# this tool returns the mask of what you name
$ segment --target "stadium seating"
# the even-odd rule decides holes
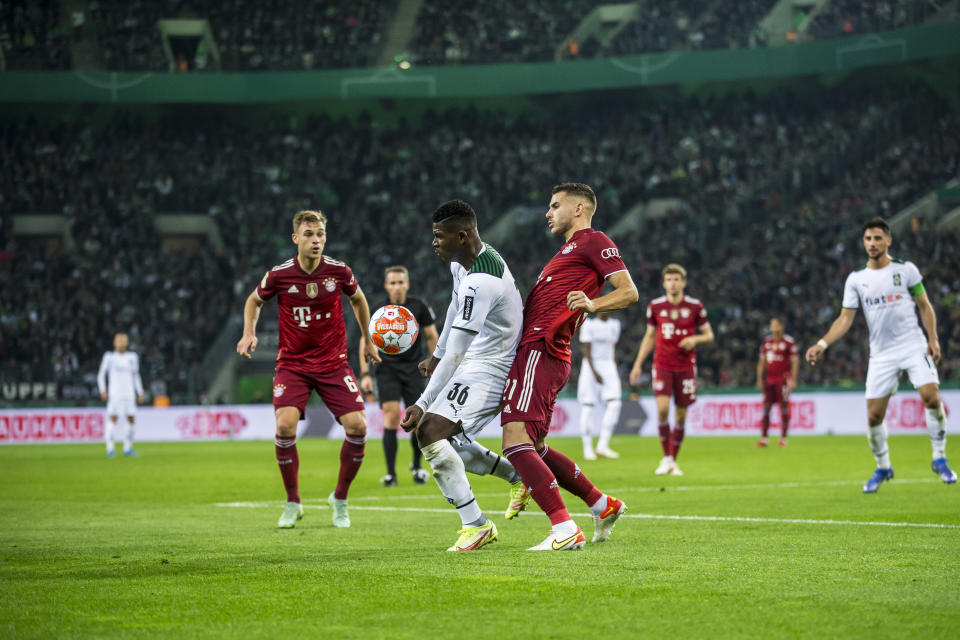
[[[321,207],[330,215],[328,254],[349,260],[373,302],[379,297],[382,267],[399,262],[410,266],[414,290],[443,311],[450,285],[429,248],[429,213],[443,200],[458,196],[475,204],[484,226],[517,204],[544,207],[552,185],[562,179],[589,181],[601,197],[596,227],[607,229],[634,203],[669,194],[686,203],[673,213],[617,238],[641,291],[641,303],[623,314],[627,329],[620,345],[620,361],[628,365],[643,332],[643,305],[659,293],[659,268],[676,260],[690,269],[689,294],[704,298],[720,339],[701,353],[701,373],[708,386],[751,385],[757,346],[770,313],[784,314],[788,331],[804,345],[824,331],[837,311],[844,273],[864,258],[856,240],[861,220],[875,214],[888,215],[956,174],[960,149],[946,132],[959,130],[960,118],[924,88],[895,94],[837,89],[810,100],[779,92],[762,99],[748,95],[638,107],[627,101],[603,100],[562,115],[530,113],[508,117],[496,111],[462,109],[428,112],[418,121],[374,128],[363,114],[351,121],[320,116],[262,124],[246,122],[242,113],[210,109],[170,109],[163,117],[116,115],[105,126],[21,122],[2,126],[0,190],[2,215],[29,212],[59,213],[70,219],[75,248],[70,252],[15,238],[4,224],[3,280],[19,283],[0,292],[4,379],[28,372],[71,384],[95,371],[112,330],[128,328],[144,363],[144,382],[165,381],[175,402],[196,401],[210,375],[200,365],[208,346],[265,270],[290,256],[289,217],[297,208]],[[896,253],[919,262],[935,304],[954,299],[960,285],[942,257],[960,252],[960,237],[934,234],[922,226],[896,242]],[[152,220],[158,212],[192,212],[213,216],[224,239],[224,252],[167,253]],[[525,226],[499,247],[525,292],[558,245],[539,224]],[[866,367],[862,326],[821,369],[803,371],[805,382],[861,381]],[[960,370],[960,323],[953,305],[939,318],[947,359],[941,371],[946,379]],[[61,321],[64,307],[77,309],[67,324]]]

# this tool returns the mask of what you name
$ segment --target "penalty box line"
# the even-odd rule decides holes
[[[960,525],[954,524],[839,520],[827,519],[823,520],[811,519],[776,518],[725,516],[713,516],[646,514],[633,514],[627,513],[620,517],[638,519],[691,521],[726,522],[767,524],[795,524],[818,525],[920,528],[960,529]],[[453,510],[449,508],[431,508],[380,506],[363,506],[351,505],[349,509],[360,511],[428,513],[450,514]],[[282,504],[273,502],[229,502],[227,503],[215,503],[214,506],[229,508],[280,508]],[[328,505],[317,505],[303,504],[304,508],[313,509],[329,509]],[[592,517],[591,513],[573,513],[572,516],[582,518]]]

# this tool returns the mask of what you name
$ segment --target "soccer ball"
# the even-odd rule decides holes
[[[410,349],[417,339],[419,332],[418,324],[414,315],[405,307],[398,305],[387,305],[377,310],[372,316],[369,325],[369,331],[373,342],[380,352],[392,355],[400,354]]]

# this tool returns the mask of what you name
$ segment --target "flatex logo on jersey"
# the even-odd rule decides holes
[[[867,307],[875,307],[896,302],[904,298],[902,294],[890,294],[892,295],[878,296],[869,296],[863,298],[863,304]]]
[[[606,248],[601,251],[601,258],[604,259],[620,258],[620,253],[618,248],[615,247],[611,248]]]

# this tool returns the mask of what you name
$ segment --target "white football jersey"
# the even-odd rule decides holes
[[[139,372],[139,361],[136,353],[129,351],[122,353],[107,351],[104,355],[97,375],[98,387],[100,392],[108,391],[108,399],[132,399],[144,393]]]
[[[621,331],[621,324],[619,320],[614,318],[609,318],[605,321],[592,316],[586,319],[581,326],[579,333],[579,339],[581,343],[591,343],[591,358],[595,361],[614,361],[615,344],[619,339]]]
[[[881,269],[872,269],[865,266],[849,275],[845,284],[842,307],[853,309],[862,307],[869,331],[870,355],[875,358],[917,349],[925,349],[927,342],[918,320],[914,298],[924,292],[921,273],[912,262],[895,260]]]
[[[453,298],[451,304],[457,310],[448,323],[451,328],[467,330],[477,334],[466,353],[463,359],[492,359],[513,358],[519,341],[523,323],[523,311],[522,300],[513,276],[502,257],[486,243],[469,271],[456,261],[450,263],[453,280]],[[444,332],[449,330],[445,325]]]

